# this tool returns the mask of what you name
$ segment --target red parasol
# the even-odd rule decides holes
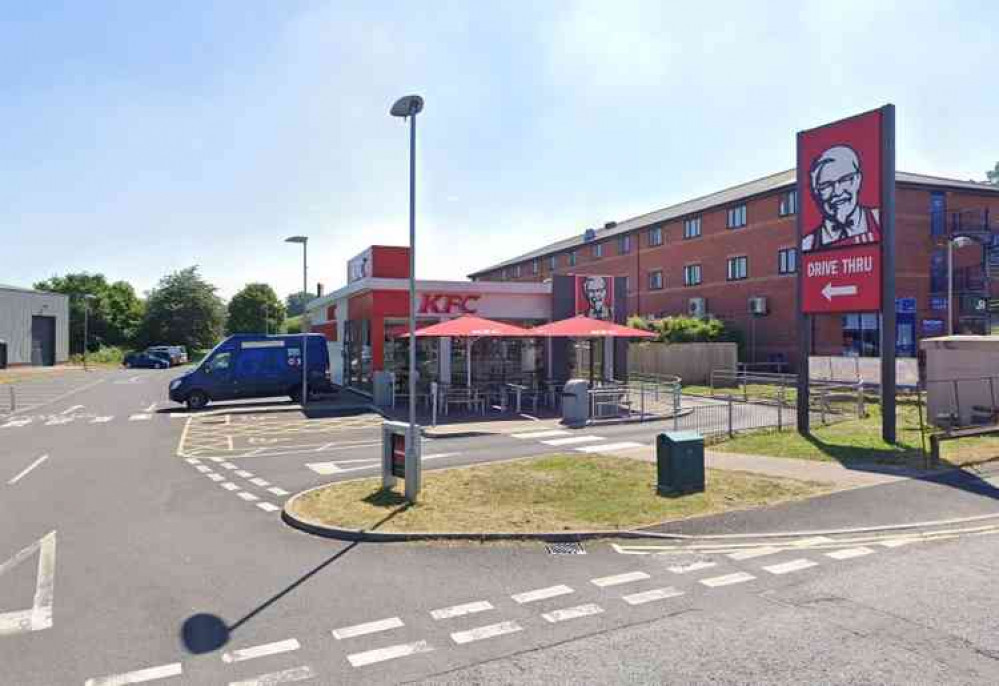
[[[530,330],[530,335],[541,337],[600,338],[605,337],[632,338],[656,338],[655,333],[587,317],[582,314],[571,318],[539,326]]]

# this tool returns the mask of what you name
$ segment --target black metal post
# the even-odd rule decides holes
[[[897,436],[896,397],[896,312],[895,266],[895,107],[887,104],[882,110],[882,197],[881,220],[882,242],[882,281],[881,373],[882,415],[882,438],[886,443],[895,444]]]

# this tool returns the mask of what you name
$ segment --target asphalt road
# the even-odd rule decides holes
[[[165,411],[166,371],[95,373],[92,385],[65,389],[18,416],[0,421],[0,684],[225,683],[586,683],[870,681],[907,683],[916,680],[992,683],[999,679],[994,608],[997,602],[995,529],[986,520],[923,538],[897,534],[882,539],[804,538],[720,548],[631,548],[589,543],[585,555],[550,555],[542,545],[476,546],[348,545],[309,536],[282,525],[276,510],[292,492],[327,480],[377,474],[377,428],[362,418],[267,427],[290,417],[238,421],[233,414],[188,416]],[[651,443],[655,425],[627,425],[546,437],[449,438],[431,441],[424,447],[428,468],[617,443]],[[950,493],[960,514],[996,511],[990,495],[939,485],[933,511],[946,512]],[[926,494],[899,488],[882,502],[924,498]],[[588,440],[553,446],[542,442],[587,436]],[[327,463],[325,475],[308,466]]]

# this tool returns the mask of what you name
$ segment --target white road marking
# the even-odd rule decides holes
[[[485,639],[522,631],[523,629],[516,621],[506,621],[500,623],[478,627],[470,630],[455,632],[451,634],[451,638],[456,644],[461,645]]]
[[[74,417],[70,416],[54,416],[45,422],[45,426],[53,426],[64,425],[73,422]]]
[[[210,479],[216,482],[222,481],[226,478],[223,475],[212,472],[213,473],[206,473],[206,476]]]
[[[195,465],[196,470],[197,470],[202,473],[213,473],[213,470],[209,467],[205,465],[197,464],[199,465]]]
[[[169,677],[182,675],[182,666],[180,662],[168,664],[120,674],[97,678],[92,678],[85,681],[84,686],[120,686],[141,683]]]
[[[891,539],[879,542],[878,544],[884,547],[889,548],[893,548],[903,546],[912,543],[916,542],[917,539],[911,538],[900,538],[896,539]]]
[[[144,410],[142,410],[146,413],[152,413],[155,409],[158,403],[155,402],[151,404]]]
[[[671,572],[678,574],[684,574],[711,568],[717,566],[717,562],[703,561],[699,561],[690,564],[673,566],[666,568]]]
[[[815,562],[804,558],[800,558],[795,560],[763,567],[764,570],[772,574],[779,575],[807,569],[819,565]]]
[[[226,663],[233,663],[261,657],[273,655],[297,650],[301,647],[299,642],[295,638],[264,644],[247,648],[235,650],[223,653],[221,657],[222,661]]]
[[[631,605],[638,605],[650,602],[681,596],[684,592],[672,587],[667,587],[623,596],[623,600]]]
[[[643,444],[634,442],[621,442],[615,443],[586,446],[574,449],[579,452],[590,453],[607,452],[638,448],[643,447]]]
[[[193,465],[197,465],[200,464],[200,460],[196,458],[186,458],[185,461],[189,464]]]
[[[565,585],[557,585],[553,586],[512,595],[511,598],[516,602],[520,604],[525,604],[563,595],[574,593],[573,589]]]
[[[11,413],[13,415],[19,414],[35,408],[55,403],[60,400],[74,394],[93,387],[101,383],[105,380],[103,378],[92,383],[73,389],[48,400],[30,405]]]
[[[249,679],[236,682],[230,682],[229,686],[270,686],[277,684],[299,681],[310,679],[317,676],[310,666],[301,666],[298,667],[260,675]]]
[[[82,405],[75,405],[68,408],[59,414],[66,415],[80,409],[82,409],[85,407]]]
[[[333,630],[332,634],[336,639],[341,640],[402,627],[405,625],[399,617],[392,617],[384,619],[341,628]]]
[[[266,487],[270,485],[270,483],[262,478],[257,477],[249,480],[251,483],[261,487]]]
[[[346,472],[369,469],[376,467],[379,461],[376,457],[371,459],[359,460],[330,462],[312,463],[306,463],[306,467],[318,474],[323,475],[329,475]],[[366,462],[363,465],[351,467],[340,467],[339,464],[344,464],[348,462]],[[430,456],[424,456],[423,459],[429,459]]]
[[[250,478],[254,477],[254,474],[248,471],[244,470],[239,470],[235,471],[236,476],[237,475],[244,478]]]
[[[522,439],[532,439],[553,438],[563,436],[568,436],[570,432],[562,430],[547,430],[545,431],[536,431],[510,434],[511,437]]]
[[[10,420],[0,428],[18,428],[22,427],[31,423],[32,419],[30,418],[18,418]]]
[[[436,620],[442,620],[477,613],[494,609],[492,604],[487,601],[477,601],[453,606],[430,611],[431,616]]]
[[[251,502],[259,500],[259,497],[254,494],[245,491],[241,491],[236,493],[237,496],[246,501]]]
[[[781,552],[781,549],[768,546],[763,546],[765,547],[754,548],[728,553],[727,555],[730,559],[738,561],[751,559],[758,557],[765,556]]]
[[[13,485],[50,457],[47,453],[38,458],[27,467],[8,481],[8,485]]]
[[[240,490],[240,486],[234,483],[230,482],[224,482],[219,485],[223,488],[230,491],[236,491]]]
[[[289,492],[285,490],[278,487],[274,487],[266,489],[272,494],[280,496],[284,496],[289,494]]]
[[[93,424],[106,423],[111,421],[115,417],[111,416],[96,416],[88,423]]]
[[[396,645],[374,650],[348,655],[348,661],[355,667],[360,667],[388,660],[432,651],[433,647],[423,640],[417,642]]]
[[[152,416],[151,414],[142,413],[138,413],[130,416],[128,421],[143,421],[150,420]]]
[[[830,543],[834,543],[834,540],[825,536],[815,536],[797,540],[792,543],[793,546],[798,547],[810,547]]]
[[[436,459],[461,455],[461,452],[448,452],[446,453],[438,453],[425,455],[421,456],[421,459],[424,460]]]
[[[607,440],[602,437],[596,436],[574,436],[572,437],[541,441],[543,444],[555,447],[560,446]]]
[[[636,571],[621,574],[591,579],[591,583],[599,587],[606,587],[624,584],[642,580],[649,579],[650,575],[641,571]]]
[[[270,512],[277,511],[281,509],[280,507],[268,502],[264,501],[264,502],[257,503],[257,507],[265,511]]]
[[[229,470],[233,470],[237,469],[237,466],[228,462],[223,462],[219,465],[222,467]]]
[[[53,624],[52,609],[54,598],[54,579],[56,555],[56,533],[54,529],[45,536],[22,550],[0,565],[0,575],[12,569],[38,551],[39,557],[36,578],[36,588],[31,609],[0,614],[0,636],[50,628]]]
[[[547,613],[542,614],[542,618],[551,623],[556,623],[598,614],[605,612],[599,605],[591,603],[557,610]]]
[[[844,560],[864,556],[876,552],[870,548],[861,546],[861,547],[838,550],[825,553],[826,556],[837,560]]]
[[[736,584],[746,582],[755,579],[754,575],[744,572],[739,572],[731,574],[703,579],[700,580],[700,583],[709,587],[718,587]]]

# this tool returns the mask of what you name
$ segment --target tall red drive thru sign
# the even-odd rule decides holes
[[[801,312],[808,314],[847,312],[880,311],[882,303],[882,188],[883,110],[876,110],[799,134],[797,154],[801,236]]]

